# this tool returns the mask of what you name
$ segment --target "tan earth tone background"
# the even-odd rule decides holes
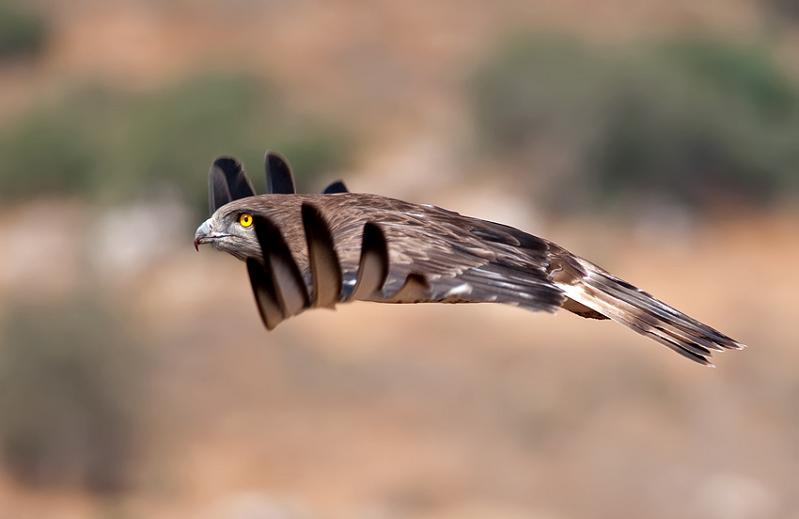
[[[799,275],[798,152],[797,110],[753,152],[785,140],[788,153],[777,161],[784,180],[763,197],[751,196],[722,168],[693,171],[706,186],[689,205],[615,186],[622,199],[593,197],[593,186],[568,203],[575,170],[590,184],[595,168],[579,164],[582,121],[567,125],[573,106],[566,92],[540,133],[519,145],[486,138],[478,111],[500,112],[489,102],[475,109],[475,79],[512,39],[539,34],[572,38],[604,55],[627,56],[662,38],[710,34],[734,45],[756,42],[784,75],[790,97],[799,91],[799,12],[789,2],[744,0],[420,2],[137,0],[3,2],[0,14],[15,28],[39,19],[6,54],[0,37],[0,216],[0,519],[143,518],[301,519],[312,518],[631,518],[742,519],[799,518]],[[320,190],[327,181],[342,177],[352,189],[428,203],[516,226],[553,240],[749,345],[746,351],[715,355],[716,369],[702,368],[615,324],[488,305],[381,305],[358,303],[301,315],[268,334],[260,325],[243,265],[220,252],[192,250],[193,230],[202,220],[207,167],[219,153],[240,154],[253,177],[261,177],[260,153],[269,147],[284,152],[296,167],[302,190]],[[794,109],[780,105],[763,125]],[[658,94],[644,100],[646,105],[667,105]],[[738,128],[739,120],[719,121],[718,128]],[[525,119],[518,131],[523,134],[538,119]],[[554,53],[556,62],[568,64],[571,55]],[[531,84],[546,83],[544,70]]]

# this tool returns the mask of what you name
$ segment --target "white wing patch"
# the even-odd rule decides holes
[[[473,288],[471,284],[467,283],[463,283],[452,288],[446,292],[445,297],[449,297],[467,295],[471,294]]]

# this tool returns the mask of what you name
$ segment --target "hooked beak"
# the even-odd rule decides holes
[[[211,241],[214,237],[212,234],[212,228],[211,219],[209,218],[200,225],[197,229],[195,233],[194,246],[196,251],[199,251],[199,245]]]

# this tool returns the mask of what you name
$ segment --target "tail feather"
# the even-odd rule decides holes
[[[720,332],[690,317],[632,285],[614,276],[585,260],[574,258],[578,265],[573,264],[579,274],[569,279],[560,279],[556,283],[570,299],[634,330],[643,335],[648,336],[684,356],[704,365],[712,366],[710,359],[712,351],[720,352],[729,349],[741,349],[745,346]]]

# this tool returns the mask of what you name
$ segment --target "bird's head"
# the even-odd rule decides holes
[[[227,252],[241,260],[245,260],[249,257],[260,257],[261,249],[255,232],[254,219],[254,211],[241,201],[235,201],[221,207],[209,218],[202,223],[195,232],[194,246],[197,250],[201,244],[210,244],[218,250]]]

